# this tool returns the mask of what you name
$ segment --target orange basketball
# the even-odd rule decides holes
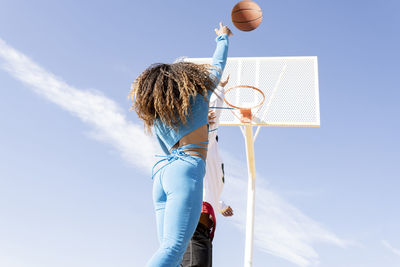
[[[262,11],[258,4],[250,0],[245,0],[236,4],[232,10],[231,16],[233,24],[241,31],[251,31],[257,28],[260,24],[262,20]]]

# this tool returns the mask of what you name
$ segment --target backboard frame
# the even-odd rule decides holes
[[[272,88],[271,84],[268,88],[263,88],[260,84],[260,80],[264,79],[268,74],[269,69],[260,70],[261,62],[267,64],[285,64],[281,72],[279,77],[276,77],[276,81],[280,83],[282,79],[285,81],[285,75],[291,75],[292,81],[296,81],[295,86],[300,86],[297,81],[301,81],[302,75],[307,75],[305,82],[310,87],[299,88],[296,92],[302,92],[303,96],[312,95],[313,99],[309,98],[305,104],[309,112],[308,116],[313,117],[313,120],[305,121],[273,121],[262,120],[254,116],[258,121],[253,121],[250,123],[243,123],[236,119],[230,120],[224,120],[224,117],[228,117],[227,112],[237,112],[227,108],[226,104],[224,105],[225,109],[222,111],[220,123],[221,126],[243,126],[247,125],[258,126],[291,127],[320,127],[320,121],[319,85],[318,70],[318,58],[315,56],[298,56],[294,57],[229,57],[227,63],[222,80],[229,74],[231,75],[230,82],[227,84],[226,89],[240,85],[247,85],[254,86],[261,89],[267,96],[272,95],[272,99],[266,99],[264,105],[271,105],[274,101],[273,97],[280,88]],[[241,83],[241,77],[245,71],[242,64],[249,64],[255,62],[254,78],[252,84],[246,83]],[[185,58],[186,61],[202,64],[211,64],[213,58]],[[302,73],[294,71],[290,72],[296,64],[308,64],[307,67],[311,70]],[[237,63],[237,73],[229,73],[229,68]],[[266,106],[264,113],[265,117],[269,115],[269,107]],[[276,69],[271,69],[271,73],[277,74]],[[232,76],[236,76],[236,81],[231,82]],[[294,105],[300,103],[291,103]]]

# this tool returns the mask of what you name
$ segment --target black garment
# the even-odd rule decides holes
[[[181,267],[212,267],[212,243],[210,237],[210,229],[208,229],[203,225],[199,223],[193,236],[189,243],[189,244],[183,257],[183,261],[182,262]]]

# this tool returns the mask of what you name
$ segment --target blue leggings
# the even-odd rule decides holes
[[[193,144],[173,150],[166,158],[159,162],[166,160],[169,161],[154,174],[153,193],[153,198],[155,209],[158,235],[160,243],[160,247],[147,264],[146,267],[179,267],[188,244],[195,230],[199,220],[201,211],[203,194],[203,180],[205,173],[205,161],[198,156],[192,156],[182,151],[183,148],[191,148],[198,144]]]

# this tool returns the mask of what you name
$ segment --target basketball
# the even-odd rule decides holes
[[[239,2],[233,7],[231,15],[232,21],[236,28],[242,31],[251,31],[257,28],[260,24],[262,20],[262,11],[258,4],[250,0],[245,0]]]

